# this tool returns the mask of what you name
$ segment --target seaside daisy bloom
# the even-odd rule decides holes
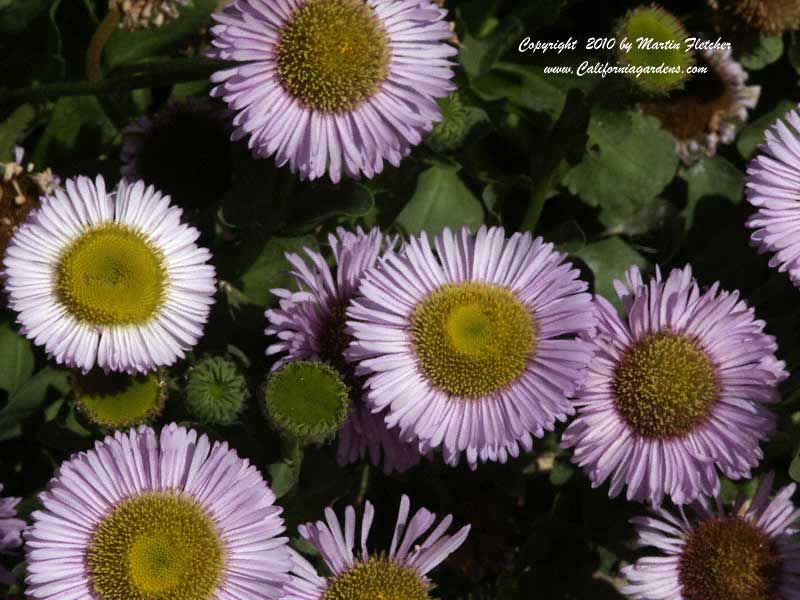
[[[366,501],[360,529],[360,549],[356,548],[356,510],[350,505],[345,510],[344,529],[332,508],[326,508],[324,520],[299,526],[299,533],[319,551],[330,574],[321,576],[312,565],[294,551],[291,581],[285,586],[285,600],[338,600],[375,599],[429,600],[433,586],[427,575],[463,544],[471,529],[467,525],[451,536],[445,533],[452,523],[452,516],[448,515],[431,530],[436,522],[436,515],[423,508],[410,517],[410,499],[403,495],[389,552],[370,552],[367,547],[368,538],[375,514],[374,505]],[[420,539],[430,531],[425,540]]]
[[[750,163],[747,170],[746,189],[748,200],[758,211],[747,220],[747,226],[754,231],[751,237],[753,243],[761,252],[773,254],[769,264],[783,272],[787,272],[795,286],[800,287],[800,226],[796,223],[800,214],[800,194],[797,189],[800,184],[800,109],[794,109],[765,132],[765,142],[761,147],[760,152]]]
[[[774,476],[768,475],[761,479],[754,497],[740,496],[731,511],[726,511],[718,497],[714,508],[707,501],[697,502],[690,517],[683,511],[676,515],[662,509],[653,516],[631,519],[638,529],[640,546],[653,548],[659,551],[658,555],[645,557],[621,570],[629,583],[622,591],[637,600],[800,600],[800,544],[798,522],[800,510],[791,502],[796,486],[792,484],[782,489],[770,500]]]
[[[7,250],[4,262],[9,306],[17,312],[22,333],[44,348],[58,362],[87,372],[96,365],[107,371],[145,372],[173,363],[195,345],[201,336],[215,293],[215,270],[207,263],[211,253],[195,244],[200,232],[180,222],[182,210],[170,204],[170,198],[141,182],[121,182],[115,192],[107,192],[102,176],[93,181],[83,176],[66,182],[66,188],[43,198],[41,205],[15,233]]]
[[[168,194],[186,210],[199,208],[206,204],[214,204],[230,188],[233,168],[232,146],[230,142],[229,112],[208,98],[190,97],[182,101],[172,101],[157,113],[138,117],[122,131],[121,173],[129,181],[144,180],[163,193]]]
[[[646,283],[637,267],[627,270],[627,286],[617,280],[616,287],[625,309],[624,319],[606,299],[596,296],[597,330],[592,342],[597,350],[584,385],[574,401],[579,413],[564,433],[561,445],[574,448],[573,462],[583,467],[595,488],[610,478],[610,496],[617,496],[627,485],[627,499],[659,505],[666,494],[677,504],[691,503],[701,495],[718,495],[720,487],[718,470],[731,479],[747,478],[763,456],[759,444],[774,428],[777,420],[768,407],[778,401],[777,384],[788,376],[784,364],[775,357],[777,346],[774,338],[762,332],[766,323],[755,319],[753,310],[734,292],[720,291],[718,282],[702,292],[689,267],[672,270],[665,280],[659,271]]]
[[[386,428],[382,414],[374,414],[363,402],[363,380],[355,375],[355,369],[345,355],[351,338],[346,328],[346,310],[357,293],[366,272],[378,263],[383,253],[395,247],[395,241],[386,239],[378,228],[365,232],[359,228],[355,233],[340,228],[328,238],[335,264],[335,274],[320,253],[310,249],[305,248],[310,264],[297,254],[286,254],[299,290],[274,289],[272,293],[280,298],[279,308],[265,311],[269,325],[265,333],[278,339],[266,349],[268,355],[283,354],[273,369],[293,360],[323,360],[336,368],[350,388],[352,402],[350,415],[339,434],[337,456],[339,464],[350,464],[362,459],[368,454],[373,464],[383,464],[385,472],[404,471],[416,465],[421,457],[416,447],[399,439],[399,430]]]
[[[732,143],[736,137],[738,128],[748,120],[748,109],[754,109],[760,97],[761,86],[747,86],[748,74],[734,58],[730,49],[700,49],[695,52],[695,62],[698,67],[707,67],[708,73],[699,72],[691,77],[682,89],[673,92],[666,97],[646,100],[639,103],[639,108],[643,114],[658,118],[664,129],[671,133],[675,141],[677,154],[685,164],[691,165],[703,156],[714,156],[719,145]]]
[[[423,453],[441,447],[446,463],[456,465],[463,453],[473,469],[479,461],[506,461],[509,455],[517,457],[521,448],[531,451],[534,437],[541,437],[575,411],[568,400],[582,381],[592,355],[592,345],[575,337],[593,330],[594,317],[587,283],[578,279],[579,271],[542,239],[518,233],[506,239],[504,229],[481,227],[476,235],[465,228],[455,234],[448,229],[436,237],[433,248],[426,233],[411,239],[400,253],[387,255],[379,268],[368,271],[358,297],[347,312],[354,339],[347,353],[351,359],[359,362],[359,372],[369,375],[367,401],[374,411],[385,411],[388,427],[400,427],[402,439],[416,442]]]
[[[447,11],[428,0],[292,0],[273,2],[263,0],[239,0],[214,15],[213,44],[210,56],[240,63],[212,75],[212,96],[223,98],[237,114],[234,140],[250,136],[249,145],[256,157],[275,156],[279,166],[287,164],[304,179],[315,179],[328,174],[333,183],[339,181],[343,172],[352,177],[371,177],[382,171],[385,159],[396,166],[442,116],[435,99],[446,96],[455,89],[451,59],[458,51],[446,41],[453,35],[446,19]]]
[[[268,600],[280,598],[291,564],[280,508],[274,505],[275,497],[254,465],[241,458],[224,442],[211,442],[205,435],[171,424],[158,433],[147,427],[114,434],[62,464],[46,490],[39,497],[44,509],[32,513],[33,525],[25,532],[27,596],[39,600],[86,599],[109,600],[157,599],[206,600]]]
[[[0,555],[4,554],[22,545],[22,533],[26,525],[25,522],[17,517],[16,508],[21,499],[19,498],[0,496]],[[15,580],[14,576],[0,564],[0,584],[12,584]],[[0,483],[0,493],[3,489],[3,485]]]

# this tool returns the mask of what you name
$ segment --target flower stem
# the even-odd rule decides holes
[[[208,59],[201,57],[193,57],[143,64],[141,71],[133,74],[119,75],[112,73],[109,76],[96,81],[87,81],[69,82],[41,85],[16,90],[0,89],[0,105],[9,104],[17,105],[29,102],[40,102],[66,96],[79,96],[96,95],[152,87],[168,86],[176,83],[206,79],[213,73],[222,68],[231,67],[233,62]]]
[[[121,16],[119,10],[115,7],[111,7],[105,17],[96,30],[91,40],[86,57],[86,70],[89,81],[97,81],[103,78],[102,65],[102,56],[105,45],[120,22]]]
[[[531,193],[530,198],[530,202],[524,216],[520,227],[520,231],[527,231],[534,232],[537,226],[546,203],[548,192],[560,182],[568,169],[566,165],[562,162],[548,174],[540,180],[538,184]]]

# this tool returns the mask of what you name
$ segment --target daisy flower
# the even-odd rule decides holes
[[[640,545],[658,550],[658,555],[645,557],[622,570],[629,583],[622,591],[637,600],[800,600],[800,545],[797,526],[800,512],[791,501],[796,485],[786,486],[771,499],[773,475],[762,477],[752,501],[741,495],[732,510],[726,511],[717,497],[715,509],[705,501],[697,503],[690,517],[682,510],[678,516],[661,509],[652,517],[635,518],[631,521],[637,526]]]
[[[453,35],[446,19],[447,11],[428,0],[289,0],[278,2],[263,0],[238,0],[214,16],[212,57],[240,63],[213,74],[213,96],[223,98],[237,113],[235,139],[250,136],[249,145],[256,157],[275,156],[279,166],[287,164],[304,179],[316,179],[328,173],[332,181],[339,182],[343,171],[350,177],[373,176],[382,171],[384,159],[396,166],[442,116],[435,100],[455,90],[451,59],[458,51],[446,41]]]
[[[352,399],[351,413],[339,434],[337,458],[340,465],[349,464],[362,459],[368,454],[373,464],[380,465],[382,459],[385,472],[404,471],[416,465],[421,458],[416,446],[400,441],[398,429],[391,430],[386,427],[382,414],[373,414],[365,405],[362,398],[362,380],[354,376],[354,368],[344,355],[351,338],[346,329],[346,308],[356,295],[366,272],[378,262],[383,251],[394,247],[394,241],[385,239],[377,227],[365,233],[360,229],[353,233],[340,228],[328,237],[335,261],[335,275],[320,252],[305,248],[310,264],[297,254],[287,254],[299,291],[276,289],[271,291],[281,299],[279,308],[266,311],[266,316],[269,323],[266,334],[278,338],[267,350],[267,355],[282,355],[273,368],[277,369],[288,361],[313,359],[327,362],[337,369],[349,386]]]
[[[291,563],[284,531],[280,508],[274,505],[275,497],[257,469],[222,442],[211,443],[205,435],[171,424],[158,434],[148,427],[117,433],[96,444],[94,449],[77,455],[63,463],[40,498],[43,509],[33,513],[33,526],[25,533],[27,562],[27,596],[38,600],[63,599],[129,600],[135,598],[179,598],[183,600],[267,600],[280,598]]]
[[[466,526],[453,535],[445,535],[452,522],[452,516],[448,515],[421,541],[417,542],[436,524],[436,515],[423,508],[410,517],[410,500],[405,494],[401,499],[400,509],[389,552],[370,553],[367,547],[368,538],[375,513],[373,504],[366,502],[360,530],[360,553],[356,548],[356,513],[352,505],[345,509],[344,530],[331,507],[325,510],[326,520],[299,526],[299,533],[320,552],[330,575],[322,576],[298,553],[292,552],[293,561],[292,576],[285,588],[285,600],[349,600],[359,598],[396,598],[406,600],[428,600],[433,586],[427,575],[461,545],[469,535],[470,527]]]
[[[760,251],[772,253],[770,267],[778,267],[781,272],[787,272],[795,286],[800,287],[800,195],[797,188],[800,183],[800,109],[794,109],[765,132],[766,140],[761,147],[761,153],[753,159],[747,169],[746,189],[748,201],[758,210],[746,223],[749,228],[755,230],[751,237],[753,243]]]
[[[182,210],[170,204],[170,198],[141,182],[130,184],[123,181],[113,193],[108,193],[102,176],[94,182],[84,176],[66,182],[66,191],[59,190],[42,199],[42,204],[16,232],[8,247],[4,263],[9,306],[16,311],[24,333],[58,362],[88,372],[95,364],[107,371],[147,372],[160,366],[171,365],[193,347],[202,335],[215,291],[215,271],[208,263],[210,252],[194,244],[200,232],[180,222]]]
[[[660,272],[646,284],[636,266],[627,271],[627,285],[615,282],[627,316],[623,320],[609,301],[597,296],[595,302],[599,328],[593,340],[597,352],[585,383],[574,402],[579,412],[564,434],[561,445],[574,448],[573,462],[582,466],[596,488],[610,478],[610,496],[617,496],[627,485],[627,499],[660,504],[665,494],[678,504],[690,503],[700,495],[717,495],[720,488],[718,470],[731,479],[747,478],[763,456],[758,443],[767,437],[777,424],[769,406],[779,401],[776,386],[789,375],[775,356],[777,346],[774,338],[763,333],[765,323],[755,319],[753,310],[733,292],[720,291],[718,283],[701,292],[689,266],[673,270],[664,281]]]
[[[0,555],[4,554],[22,545],[22,533],[26,525],[25,522],[17,518],[16,508],[21,499],[17,498],[0,496]],[[0,564],[0,584],[12,584],[15,580],[14,576]],[[0,493],[4,488],[0,483]]]
[[[748,74],[740,64],[733,58],[731,50],[709,49],[696,50],[696,64],[709,70],[705,73],[699,72],[689,79],[685,87],[663,98],[657,98],[639,102],[639,108],[644,114],[658,118],[663,128],[671,133],[675,141],[677,154],[685,164],[690,165],[704,156],[715,156],[718,146],[731,143],[735,140],[739,127],[748,121],[748,109],[754,109],[758,103],[761,91],[760,86],[747,86]]]
[[[591,330],[594,324],[591,298],[579,274],[552,245],[518,232],[506,239],[504,229],[481,227],[476,236],[466,228],[455,234],[447,229],[431,244],[426,233],[410,240],[401,253],[388,255],[378,268],[369,271],[347,315],[354,339],[347,356],[359,362],[359,372],[369,376],[367,401],[374,411],[386,411],[386,425],[401,428],[401,439],[415,441],[423,453],[441,447],[446,463],[456,465],[463,453],[473,469],[479,461],[505,461],[523,449],[531,451],[534,437],[541,437],[575,410],[567,399],[581,383],[592,354],[592,345],[575,337]]]

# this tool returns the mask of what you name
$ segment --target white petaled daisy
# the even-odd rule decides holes
[[[734,292],[721,291],[718,282],[702,292],[689,267],[674,269],[663,279],[659,270],[647,283],[636,266],[627,270],[627,284],[614,282],[626,313],[624,319],[602,296],[595,299],[597,318],[596,353],[584,385],[574,401],[579,413],[563,434],[562,445],[575,448],[573,461],[583,467],[595,487],[610,479],[609,495],[616,496],[627,486],[627,499],[659,505],[667,494],[677,505],[692,502],[701,495],[716,495],[721,487],[718,470],[731,479],[747,478],[763,456],[759,443],[773,431],[777,421],[769,406],[779,401],[777,385],[788,376],[784,363],[776,358],[776,339],[764,333],[765,322],[756,319],[752,308]]]
[[[447,229],[436,238],[433,249],[426,234],[411,239],[400,253],[388,255],[378,268],[367,272],[360,293],[348,311],[349,325],[354,339],[348,351],[349,359],[359,361],[359,373],[369,374],[367,400],[375,412],[386,410],[386,425],[400,428],[402,439],[416,441],[424,454],[441,446],[447,463],[456,464],[463,453],[473,469],[479,461],[501,461],[532,448],[533,436],[539,437],[575,411],[568,400],[582,380],[592,354],[592,345],[575,337],[593,330],[594,318],[588,285],[578,278],[579,273],[549,244],[528,234],[516,233],[507,239],[502,228],[481,228],[475,236],[466,227],[456,235]]]
[[[257,157],[275,156],[279,165],[289,164],[302,178],[315,179],[327,174],[337,183],[343,171],[351,177],[381,173],[385,159],[396,166],[442,116],[435,99],[446,96],[454,89],[451,57],[458,51],[446,42],[452,35],[444,9],[427,0],[238,0],[213,16],[219,24],[212,29],[214,38],[211,56],[242,63],[214,74],[212,95],[223,98],[237,114],[235,139],[250,136],[249,145]]]
[[[453,535],[444,534],[453,522],[450,514],[431,530],[436,522],[436,515],[423,508],[410,517],[410,501],[407,496],[403,496],[389,552],[371,553],[366,547],[375,512],[371,502],[366,501],[360,534],[360,553],[356,548],[356,512],[351,505],[345,509],[344,531],[332,508],[326,508],[326,522],[308,523],[299,528],[300,534],[318,549],[331,573],[326,577],[321,576],[308,561],[293,551],[293,563],[292,576],[285,588],[285,600],[429,600],[433,585],[426,575],[461,546],[469,534],[470,526],[465,526]],[[424,541],[416,542],[430,531]]]
[[[637,600],[800,600],[800,546],[798,524],[800,512],[791,501],[796,485],[786,486],[770,499],[774,476],[770,475],[762,478],[752,501],[741,495],[730,512],[724,509],[720,500],[716,497],[716,510],[705,501],[698,502],[691,518],[681,511],[679,516],[661,509],[653,516],[632,519],[639,532],[639,545],[656,548],[661,554],[643,558],[622,570],[629,583],[622,591]]]
[[[107,371],[145,372],[174,362],[197,343],[203,332],[215,291],[215,270],[207,263],[212,255],[195,244],[200,232],[180,221],[182,210],[169,204],[171,199],[140,181],[133,184],[121,182],[115,192],[108,193],[102,176],[94,182],[85,177],[67,181],[66,188],[42,199],[42,204],[14,234],[4,261],[9,306],[17,311],[22,332],[41,346],[59,362],[88,372],[95,364]]]
[[[33,526],[25,533],[27,562],[27,596],[39,600],[270,600],[280,598],[291,563],[279,507],[274,505],[275,497],[254,465],[242,459],[224,442],[211,443],[205,435],[171,424],[158,435],[148,427],[115,434],[62,464],[40,499],[44,509],[33,513]]]

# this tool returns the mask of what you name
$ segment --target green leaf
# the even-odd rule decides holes
[[[53,0],[0,0],[0,33],[4,36],[20,32],[28,26],[30,22],[47,9]]]
[[[288,238],[272,237],[267,242],[245,239],[243,245],[245,249],[252,248],[255,253],[248,265],[235,280],[236,287],[240,289],[249,301],[257,305],[264,306],[274,303],[275,298],[269,291],[274,288],[290,287],[293,281],[288,273],[290,266],[285,257],[285,253],[300,253],[304,247],[316,248],[315,238],[311,236]],[[237,264],[242,259],[238,257]]]
[[[48,390],[52,388],[62,395],[69,391],[68,371],[46,367],[30,378],[11,395],[7,404],[0,412],[0,439],[4,439],[23,421],[35,412],[47,398]]]
[[[192,0],[189,6],[181,7],[179,17],[167,23],[160,27],[130,32],[120,29],[114,32],[106,45],[104,55],[108,68],[112,70],[116,67],[153,56],[165,49],[178,43],[194,35],[210,23],[210,16],[217,8],[219,0]]]
[[[304,452],[302,447],[297,441],[282,440],[282,453],[284,458],[281,461],[271,464],[268,468],[270,479],[270,487],[278,499],[290,492],[298,484],[302,466]]]
[[[362,184],[353,182],[345,182],[337,186],[321,184],[311,184],[298,194],[294,194],[288,206],[285,218],[289,226],[282,231],[290,235],[308,232],[328,220],[335,217],[358,218],[368,214],[373,208],[375,203],[372,192]]]
[[[76,156],[97,158],[102,151],[101,148],[112,141],[116,134],[116,129],[104,112],[97,99],[92,96],[61,97],[56,103],[48,124],[33,153],[32,160],[36,165],[46,165],[56,169],[60,164],[67,163],[74,169]]]
[[[418,179],[416,189],[411,199],[398,216],[396,221],[410,235],[416,234],[424,229],[430,234],[435,235],[447,226],[453,229],[465,226],[476,228],[483,222],[484,214],[481,203],[464,183],[458,173],[460,167],[437,164],[422,172]]]
[[[467,31],[462,37],[462,47],[458,57],[465,71],[470,78],[477,78],[489,72],[502,55],[516,43],[524,31],[524,27],[521,21],[515,17],[510,17],[505,19],[490,33],[484,37],[476,37]]]
[[[791,464],[789,470],[789,474],[794,481],[800,482],[800,449]]]
[[[678,160],[671,135],[662,129],[658,120],[635,112],[614,112],[601,108],[595,108],[592,113],[588,131],[587,153],[583,160],[566,175],[564,182],[572,193],[579,196],[590,205],[600,207],[600,221],[612,230],[621,227],[626,219],[643,208],[665,189],[674,177],[678,164]]]
[[[587,245],[575,252],[576,256],[582,259],[589,267],[595,275],[595,293],[601,295],[620,309],[621,306],[613,285],[614,280],[624,280],[625,271],[631,266],[648,267],[647,261],[620,237],[612,237],[604,240]]]
[[[752,158],[758,148],[764,141],[765,130],[772,126],[777,120],[783,117],[789,112],[796,108],[796,104],[787,100],[782,100],[771,110],[757,119],[749,123],[740,131],[737,142],[737,148],[741,156],[746,159]]]
[[[34,365],[34,359],[32,347],[29,341],[20,335],[8,324],[4,323],[0,327],[0,375],[0,388],[6,391],[11,396],[32,376]]]
[[[13,155],[13,150],[22,136],[23,131],[31,124],[35,116],[35,111],[30,104],[26,104],[19,107],[7,117],[5,121],[0,122],[0,162],[7,162]]]
[[[783,55],[784,45],[782,36],[778,35],[773,36],[762,33],[745,54],[740,57],[739,60],[743,67],[749,70],[760,70],[780,59]]]
[[[744,173],[726,159],[720,156],[705,157],[690,168],[682,170],[681,177],[688,183],[688,202],[684,213],[687,229],[692,227],[695,209],[702,198],[708,196],[718,196],[726,198],[734,204],[738,204],[743,198],[743,189]]]
[[[554,119],[560,115],[565,105],[568,90],[573,86],[582,87],[574,77],[559,75],[544,75],[542,66],[534,65],[520,65],[512,63],[499,63],[493,71],[473,82],[473,88],[483,100],[507,100],[515,105],[528,110],[545,113]]]

